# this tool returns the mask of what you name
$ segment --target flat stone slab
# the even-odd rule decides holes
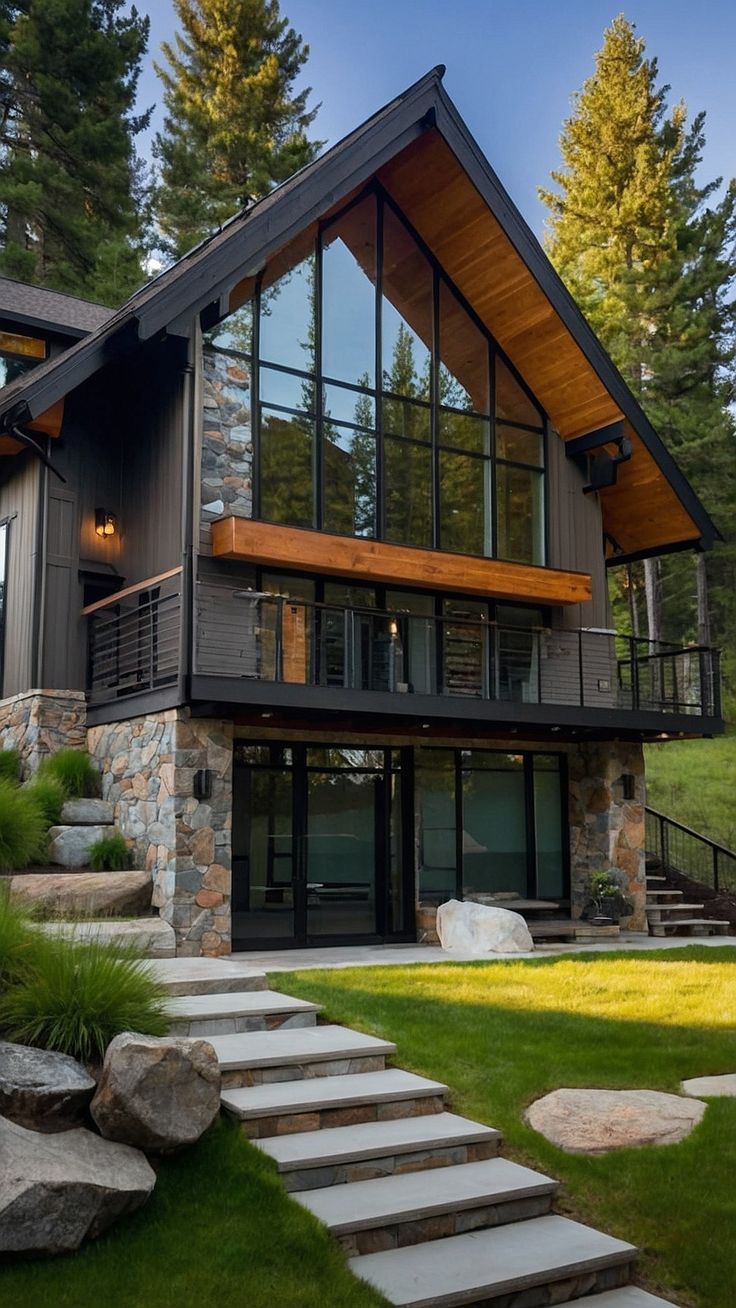
[[[531,1127],[559,1148],[572,1153],[602,1154],[616,1149],[676,1143],[688,1136],[705,1114],[706,1105],[700,1101],[662,1092],[643,1090],[616,1090],[563,1088],[544,1096],[531,1105],[524,1116]]]
[[[417,1245],[354,1257],[347,1263],[354,1274],[375,1286],[392,1304],[410,1308],[428,1308],[435,1305],[457,1305],[474,1303],[618,1265],[630,1263],[636,1255],[635,1247],[563,1217],[550,1215],[499,1227],[440,1239]]]
[[[50,863],[72,868],[88,866],[90,849],[97,841],[110,834],[109,825],[58,825],[50,828],[49,835],[48,855]]]
[[[52,1133],[66,1130],[79,1124],[95,1090],[95,1081],[75,1059],[63,1053],[40,1049],[0,1040],[0,1114],[14,1122],[34,1131]]]
[[[635,1286],[629,1285],[594,1296],[585,1296],[575,1302],[578,1307],[585,1306],[589,1308],[678,1308],[671,1301],[667,1301]]]
[[[266,990],[266,973],[246,963],[228,959],[199,957],[195,958],[181,958],[171,957],[151,964],[157,980],[170,995],[199,995],[251,990]]]
[[[281,1172],[333,1165],[341,1162],[390,1156],[407,1152],[422,1151],[500,1140],[500,1133],[492,1128],[451,1113],[444,1112],[425,1116],[367,1123],[255,1140],[254,1144],[274,1159]]]
[[[176,1021],[268,1016],[290,1013],[316,1013],[321,1009],[319,1005],[270,990],[256,991],[228,992],[219,994],[172,997],[167,1003],[168,1012]]]
[[[224,1089],[221,1096],[222,1105],[234,1116],[241,1120],[264,1117],[296,1114],[340,1107],[348,1107],[444,1095],[448,1093],[447,1085],[395,1068],[390,1068],[383,1071],[346,1074],[338,1076],[272,1083],[250,1087]]]
[[[214,1036],[209,1038],[223,1070],[298,1065],[306,1062],[327,1061],[379,1055],[389,1055],[396,1052],[395,1044],[337,1025],[326,1025],[317,1027]]]
[[[689,1079],[682,1082],[680,1086],[686,1095],[696,1097],[701,1096],[706,1097],[736,1097],[736,1073],[716,1075]]]
[[[142,917],[144,918],[91,920],[76,922],[48,922],[36,924],[36,929],[68,939],[90,940],[96,939],[109,943],[119,943],[136,951],[144,958],[173,958],[176,947],[176,937],[173,927],[159,917]]]
[[[68,799],[63,806],[61,816],[62,823],[66,825],[110,825],[114,822],[113,804],[103,800],[92,798]]]
[[[121,871],[83,872],[25,873],[10,877],[10,898],[21,904],[41,906],[52,914],[83,913],[90,915],[139,915],[150,907],[152,888],[151,874],[144,871]]]

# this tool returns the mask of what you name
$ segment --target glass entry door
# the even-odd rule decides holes
[[[414,866],[403,845],[413,825],[402,820],[401,756],[399,751],[337,747],[254,745],[237,744],[235,752],[233,815],[233,937],[236,947],[285,947],[327,941],[377,940],[406,935],[405,913],[413,909],[412,887],[404,885]]]

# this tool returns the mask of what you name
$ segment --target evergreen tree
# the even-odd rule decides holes
[[[8,275],[115,304],[123,300],[141,283],[145,205],[144,181],[134,148],[134,137],[147,123],[149,114],[132,114],[141,62],[147,46],[149,21],[134,10],[121,14],[124,0],[4,0],[0,4],[0,100],[2,107],[0,141],[0,270]]]
[[[322,142],[310,142],[307,132],[318,110],[306,108],[311,88],[294,95],[293,84],[308,57],[309,49],[280,13],[278,0],[174,0],[182,32],[162,47],[169,68],[155,66],[163,84],[167,114],[163,132],[157,135],[154,150],[160,162],[160,184],[157,196],[157,218],[166,252],[179,256],[249,202],[263,195],[312,159]]]
[[[560,143],[564,169],[551,174],[558,191],[539,191],[551,214],[546,243],[551,258],[625,377],[729,540],[708,557],[708,573],[717,616],[717,635],[736,645],[734,494],[734,427],[730,406],[734,392],[734,242],[736,235],[736,188],[732,182],[718,201],[721,178],[699,188],[694,179],[704,146],[704,116],[699,114],[688,128],[684,104],[667,107],[668,86],[658,86],[657,60],[645,56],[645,43],[621,15],[607,29],[594,72],[573,100],[573,113],[564,126]],[[645,587],[638,568],[620,579],[619,594],[635,601],[647,590],[650,634],[658,627],[656,595],[661,590],[665,611],[665,635],[678,640],[696,637],[693,560],[675,556],[645,565]]]

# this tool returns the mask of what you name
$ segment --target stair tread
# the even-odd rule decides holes
[[[394,1044],[336,1024],[302,1028],[209,1036],[207,1040],[212,1044],[223,1070],[295,1065],[305,1062],[392,1054],[397,1050]]]
[[[310,1167],[327,1166],[352,1160],[390,1155],[409,1151],[447,1147],[490,1140],[500,1140],[501,1136],[495,1129],[448,1112],[431,1115],[359,1124],[255,1140],[254,1144],[272,1157],[282,1172]]]
[[[646,906],[647,910],[664,911],[676,911],[680,912],[684,910],[700,910],[704,908],[704,903],[685,903],[679,902],[670,904],[666,903],[650,904]]]
[[[672,889],[647,889],[647,896],[660,896],[677,897],[682,898],[683,894],[682,890]]]
[[[272,1115],[290,1114],[321,1109],[354,1106],[358,1104],[388,1102],[412,1098],[447,1094],[447,1085],[398,1069],[391,1068],[384,1071],[349,1074],[275,1083],[223,1090],[221,1098],[224,1107],[242,1120]]]
[[[698,918],[690,919],[674,919],[668,922],[652,923],[652,925],[661,926],[687,926],[696,925],[725,926],[729,925],[728,920],[722,919]]]
[[[634,1246],[563,1217],[549,1215],[510,1225],[448,1237],[422,1244],[354,1257],[348,1263],[353,1273],[374,1285],[392,1304],[411,1308],[442,1308],[476,1302],[483,1296],[488,1298],[545,1284],[552,1279],[562,1279],[571,1274],[581,1274],[630,1261],[637,1255]]]
[[[294,1198],[306,1207],[336,1235],[401,1221],[412,1221],[439,1214],[556,1192],[558,1185],[553,1179],[503,1158],[495,1158],[426,1171],[406,1173],[295,1193]]]
[[[582,1305],[588,1304],[592,1308],[678,1308],[672,1302],[661,1298],[633,1285],[630,1285],[591,1296],[586,1296],[575,1301],[578,1308]]]
[[[198,1020],[245,1016],[252,1016],[304,1012],[319,1012],[320,1005],[269,990],[256,990],[173,997],[167,1004],[169,1015],[178,1020],[190,1019]]]
[[[180,957],[150,961],[149,966],[155,978],[169,994],[179,996],[221,993],[254,989],[266,990],[266,973],[235,960],[203,957],[186,958]]]

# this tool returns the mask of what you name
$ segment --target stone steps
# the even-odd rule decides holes
[[[397,1052],[394,1044],[337,1025],[326,1025],[296,1030],[257,1032],[212,1037],[211,1041],[220,1062],[223,1088],[262,1084],[268,1082],[384,1070],[386,1056]]]
[[[418,1171],[295,1193],[294,1197],[328,1227],[349,1256],[408,1246],[477,1229],[526,1220],[549,1212],[559,1186],[555,1180],[496,1156],[487,1160],[445,1167],[428,1172]]]
[[[576,1301],[578,1308],[622,1308],[675,1308],[672,1303],[639,1288],[633,1285],[628,1285],[615,1290],[607,1291],[599,1295],[591,1296],[586,1296]]]
[[[684,914],[686,918],[692,918],[696,912],[701,912],[704,907],[704,903],[682,903],[672,904],[661,903],[647,906],[647,914],[650,924],[665,921],[679,921],[679,916]]]
[[[151,960],[174,960],[176,944],[174,929],[160,917],[86,919],[70,922],[61,920],[35,923],[34,928],[47,934],[85,941],[96,940],[125,947]]]
[[[371,1283],[393,1304],[409,1308],[442,1308],[459,1305],[476,1304],[538,1308],[579,1299],[581,1295],[616,1289],[628,1282],[637,1252],[634,1246],[560,1216],[548,1215],[515,1224],[435,1240],[424,1244],[353,1257],[348,1264],[354,1274]]]
[[[650,933],[656,937],[670,936],[682,934],[695,937],[695,936],[728,934],[730,927],[730,923],[724,920],[706,919],[685,919],[656,922],[650,922]]]
[[[253,1139],[347,1125],[441,1112],[448,1089],[445,1085],[398,1069],[390,1068],[380,1072],[367,1072],[269,1084],[222,1091],[223,1109],[240,1122],[245,1134]]]
[[[232,959],[197,957],[190,958],[176,957],[151,963],[151,969],[157,980],[166,992],[173,996],[185,996],[214,995],[255,990],[266,991],[267,987],[266,973]]]
[[[171,1034],[204,1037],[288,1028],[315,1026],[319,1005],[267,990],[256,990],[220,994],[173,997],[167,1006],[172,1019],[170,1027]]]
[[[256,1140],[255,1145],[274,1160],[287,1190],[292,1191],[320,1188],[409,1172],[423,1171],[487,1159],[497,1154],[501,1138],[499,1131],[448,1112],[389,1121],[379,1121]]]
[[[671,888],[651,889],[647,888],[647,900],[658,900],[661,896],[674,901],[683,898],[683,891]]]
[[[148,871],[130,871],[112,872],[22,872],[1,879],[7,884],[11,900],[53,916],[73,915],[100,916],[137,916],[147,912],[150,908],[153,885]]]

